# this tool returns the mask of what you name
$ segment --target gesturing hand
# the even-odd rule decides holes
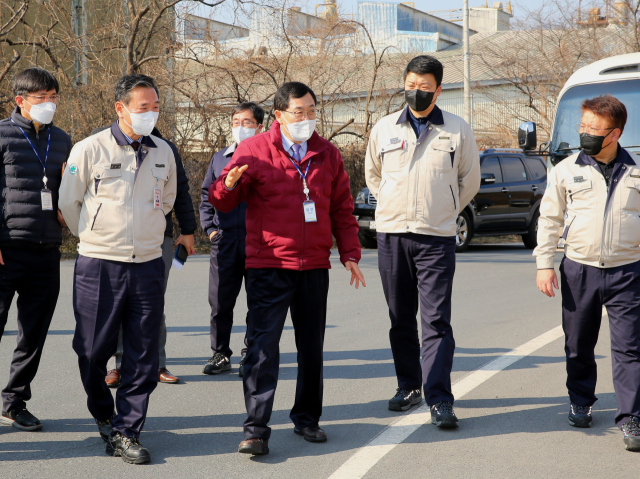
[[[235,167],[230,170],[225,179],[225,185],[229,188],[233,188],[239,180],[244,172],[248,169],[248,165],[245,165],[241,167]]]
[[[350,285],[353,285],[355,280],[355,286],[357,290],[359,287],[359,283],[361,282],[364,288],[366,285],[363,274],[362,274],[357,263],[349,261],[345,262],[345,269],[351,272],[351,278]]]

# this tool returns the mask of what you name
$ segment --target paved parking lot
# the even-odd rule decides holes
[[[605,320],[597,350],[599,365],[598,400],[592,429],[580,430],[568,427],[563,342],[556,329],[560,322],[560,298],[548,299],[535,289],[535,265],[530,251],[515,243],[501,246],[477,245],[458,256],[454,292],[453,325],[457,344],[453,380],[460,398],[455,407],[462,426],[457,430],[440,430],[428,424],[420,410],[404,417],[387,410],[387,401],[395,393],[396,383],[388,342],[388,317],[377,269],[377,251],[365,250],[361,264],[369,287],[356,291],[348,286],[349,276],[334,257],[325,348],[325,405],[321,424],[330,438],[326,444],[309,444],[294,434],[287,414],[293,402],[296,372],[296,358],[292,327],[288,321],[282,340],[280,379],[272,420],[273,432],[268,456],[254,458],[236,453],[244,417],[242,385],[237,375],[237,355],[232,372],[216,377],[201,375],[202,366],[209,356],[207,285],[208,256],[192,257],[182,271],[172,271],[167,296],[169,370],[183,379],[179,385],[159,385],[152,397],[142,442],[152,453],[151,465],[133,466],[104,454],[104,446],[87,411],[71,342],[74,328],[71,300],[72,261],[62,262],[62,290],[29,407],[45,424],[41,432],[27,433],[0,426],[0,477],[84,478],[121,477],[308,478],[349,477],[384,478],[414,477],[453,478],[586,478],[634,477],[638,456],[624,450],[621,435],[612,422],[616,404],[612,386],[608,328]],[[16,331],[14,310],[0,344],[0,385],[6,384]],[[232,335],[232,348],[239,353],[245,328],[246,301],[242,295],[236,310],[238,319]]]

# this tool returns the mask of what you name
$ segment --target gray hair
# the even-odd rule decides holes
[[[130,75],[125,75],[119,79],[114,88],[115,98],[116,102],[121,102],[128,106],[130,99],[130,92],[137,87],[153,88],[158,96],[159,98],[159,92],[157,87],[153,78],[142,74],[128,74]]]

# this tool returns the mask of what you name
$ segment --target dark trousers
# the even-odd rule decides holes
[[[73,300],[76,325],[73,347],[78,355],[81,379],[86,392],[88,409],[94,418],[103,421],[111,417],[114,410],[114,400],[104,380],[108,360],[116,351],[119,330],[122,326],[124,344],[121,371],[122,382],[116,393],[117,416],[112,420],[113,430],[129,437],[138,437],[145,422],[149,398],[158,381],[158,350],[160,327],[164,306],[164,263],[161,257],[144,263],[128,263],[78,256],[75,266]]]
[[[18,330],[17,343],[12,360],[8,384],[2,392],[3,411],[8,411],[13,408],[24,408],[31,397],[30,385],[36,375],[50,324],[56,307],[60,286],[60,253],[58,248],[39,250],[33,249],[1,248],[4,265],[0,265],[0,340],[4,331],[13,297],[17,293],[17,314]]]
[[[264,268],[266,269],[248,269],[247,288],[250,314],[247,337],[248,345],[243,381],[245,401],[248,416],[244,424],[245,439],[254,438],[269,439],[271,430],[267,425],[271,416],[279,368],[279,343],[289,308],[294,328],[297,353],[298,371],[294,406],[289,415],[296,427],[301,428],[318,425],[322,410],[323,382],[323,346],[326,318],[329,277],[327,268],[304,271]]]
[[[209,277],[209,303],[211,307],[210,329],[211,347],[214,353],[219,352],[230,358],[233,352],[230,348],[230,340],[233,323],[233,313],[238,295],[242,286],[243,279],[245,279],[245,289],[247,271],[245,267],[246,257],[244,238],[240,239],[219,233],[221,237],[214,236],[214,241],[211,246]],[[246,352],[247,339],[245,334],[245,348],[240,352],[243,356]],[[246,321],[248,323],[248,313]]]
[[[631,416],[640,417],[640,262],[613,268],[598,268],[577,263],[565,257],[560,265],[563,315],[563,327],[565,334],[565,349],[567,361],[567,386],[571,402],[583,406],[591,406],[597,399],[595,395],[597,372],[594,351],[598,338],[602,315],[602,306],[606,307],[610,326],[613,378],[614,388],[618,404],[615,420],[619,427]]]
[[[378,233],[378,258],[380,274],[391,321],[389,336],[399,388],[407,390],[419,389],[423,384],[426,403],[430,406],[441,401],[453,402],[450,375],[452,367],[455,345],[451,324],[451,297],[455,266],[455,239],[451,237],[441,237],[409,233],[403,234]],[[419,342],[417,315],[420,306],[422,333],[422,349]],[[419,360],[422,352],[422,366]]]

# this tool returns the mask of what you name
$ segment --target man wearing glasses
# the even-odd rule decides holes
[[[211,348],[214,354],[203,367],[203,374],[215,375],[231,369],[231,358],[230,340],[233,321],[233,310],[244,279],[246,279],[246,254],[245,250],[246,228],[245,223],[246,203],[242,202],[230,212],[217,211],[209,202],[209,187],[228,165],[235,150],[242,141],[252,137],[261,132],[264,115],[263,109],[255,103],[245,102],[236,106],[232,112],[232,135],[235,141],[232,145],[216,153],[211,161],[201,189],[200,220],[202,228],[210,238],[211,244],[209,279],[209,302],[211,307],[210,330]],[[239,377],[243,377],[246,346],[241,352],[241,358],[239,366]]]
[[[59,84],[53,75],[41,68],[31,68],[18,73],[14,82],[15,101],[17,105],[10,118],[0,121],[0,135],[2,223],[0,230],[0,339],[3,332],[14,295],[18,293],[17,306],[18,334],[8,384],[2,392],[3,407],[0,422],[29,432],[43,428],[41,422],[26,409],[26,403],[31,397],[30,385],[37,372],[47,334],[56,305],[60,286],[60,251],[63,220],[58,210],[58,195],[63,165],[70,153],[72,145],[69,135],[53,125],[52,121],[59,99]]]
[[[554,259],[559,237],[565,238],[565,255],[560,264],[563,324],[565,339],[567,381],[570,403],[568,422],[572,427],[587,428],[592,424],[592,406],[597,400],[595,393],[597,373],[594,351],[597,342],[602,316],[602,307],[606,307],[610,325],[614,390],[619,405],[614,420],[623,433],[623,440],[627,450],[640,451],[640,247],[640,166],[635,158],[618,144],[628,118],[625,105],[612,96],[606,95],[583,101],[579,132],[581,152],[572,155],[553,168],[549,176],[549,185],[542,200],[538,228],[538,245],[534,252],[537,264],[537,287],[547,296],[554,297],[558,282],[554,267]]]
[[[267,454],[271,430],[268,425],[272,410],[279,368],[279,343],[287,314],[290,308],[298,354],[298,374],[295,401],[290,414],[296,434],[311,442],[324,442],[328,438],[319,425],[323,395],[322,362],[327,303],[332,235],[336,238],[341,262],[351,274],[351,284],[365,283],[358,266],[361,254],[348,179],[338,148],[314,132],[318,113],[315,94],[308,86],[298,82],[290,82],[280,86],[274,97],[275,121],[268,133],[244,140],[237,148],[230,163],[209,189],[209,201],[218,211],[229,212],[246,200],[247,295],[249,308],[247,336],[248,349],[244,367],[243,387],[248,416],[244,424],[244,439],[239,446],[239,452],[256,455]]]

